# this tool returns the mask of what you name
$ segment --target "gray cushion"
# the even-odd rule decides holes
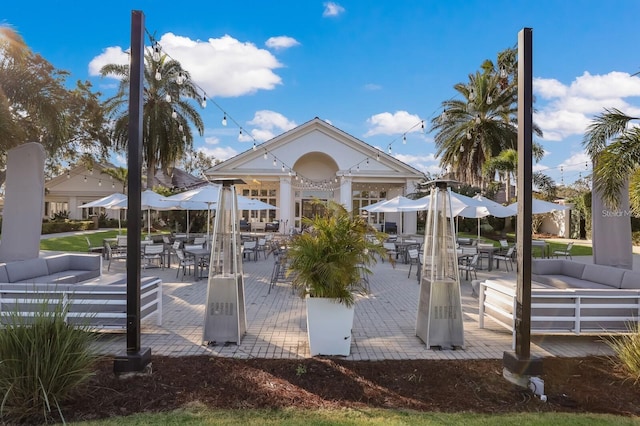
[[[45,276],[49,274],[46,261],[44,258],[38,258],[21,261],[11,262],[5,265],[8,276],[10,282],[24,281],[34,277]]]
[[[624,273],[620,288],[623,289],[640,289],[640,273],[632,271],[627,270]]]
[[[5,264],[0,264],[0,283],[8,283],[9,281],[9,280],[5,266]]]
[[[53,274],[70,269],[70,255],[60,254],[62,255],[50,256],[45,258],[48,268],[49,274]]]
[[[564,260],[559,259],[555,259],[537,260],[533,259],[531,265],[532,263],[532,273],[538,275],[563,274],[563,264]]]
[[[582,278],[584,272],[585,264],[580,263],[571,261],[561,260],[562,264],[562,274],[575,278]]]
[[[625,270],[601,265],[592,265],[590,264],[585,266],[582,279],[607,285],[614,288],[620,288],[620,287]]]
[[[94,270],[101,271],[101,255],[85,254],[72,254],[70,260],[69,269],[80,270]]]

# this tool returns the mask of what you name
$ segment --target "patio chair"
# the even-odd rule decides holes
[[[554,250],[553,254],[557,259],[559,256],[563,256],[566,258],[572,259],[571,251],[574,244],[574,242],[571,242],[567,244],[567,245],[564,249]]]
[[[144,270],[157,262],[157,267],[164,268],[164,257],[165,249],[164,244],[147,244],[143,246],[143,256],[142,254],[143,262],[142,266]]]
[[[107,271],[109,271],[111,266],[112,261],[124,261],[126,264],[127,256],[126,247],[117,247],[113,248],[108,244],[105,246],[107,250],[107,254],[109,261],[107,267]]]
[[[257,242],[255,241],[245,241],[243,245],[243,249],[242,251],[243,255],[243,259],[246,258],[250,260],[252,253],[254,257],[254,260],[257,260]]]
[[[421,267],[421,261],[419,253],[419,246],[417,247],[408,248],[407,253],[409,266],[408,279],[410,276],[413,265],[416,265],[416,276],[418,281],[420,281]]]
[[[104,250],[104,247],[102,246],[93,246],[91,243],[91,242],[88,237],[85,237],[88,247],[88,252],[91,253],[98,253],[102,254]]]
[[[469,273],[473,272],[475,279],[477,279],[477,271],[478,263],[480,256],[479,252],[475,254],[470,256],[469,255],[465,255],[459,258],[458,263],[459,261],[458,268],[462,275],[463,270],[466,274],[466,280],[469,281]]]
[[[189,275],[193,269],[195,265],[195,261],[193,257],[187,257],[182,249],[177,248],[179,249],[175,249],[175,253],[178,260],[178,266],[176,276],[177,279],[181,269],[183,273],[183,280],[186,273],[188,267],[189,269]]]
[[[383,245],[386,251],[389,258],[391,259],[395,258],[396,259],[398,258],[399,252],[397,251],[395,243],[391,242],[384,242]],[[383,263],[384,261],[384,256],[382,259]]]
[[[266,259],[268,254],[268,249],[267,245],[266,240],[265,238],[262,238],[258,239],[257,245],[255,249],[256,251],[256,256],[258,259],[261,252],[266,261]]]
[[[202,248],[208,239],[205,237],[195,237],[193,243],[193,245],[198,245]]]
[[[509,265],[511,265],[511,270],[513,270],[513,261],[515,246],[511,246],[506,252],[502,253],[497,253],[493,255],[493,258],[496,262],[496,269],[499,269],[499,263],[501,259],[505,263],[505,267],[508,272],[509,270]]]
[[[119,247],[127,247],[127,236],[123,235],[118,235],[116,238],[116,245]]]

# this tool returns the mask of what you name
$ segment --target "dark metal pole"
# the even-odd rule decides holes
[[[532,83],[532,29],[525,28],[519,32],[518,51],[518,179],[517,186],[518,192],[517,251],[520,263],[517,278],[516,323],[516,353],[521,357],[530,357],[531,284],[532,232],[532,123],[533,104]]]
[[[128,185],[127,236],[127,342],[126,355],[116,357],[114,367],[115,373],[136,372],[143,371],[150,362],[150,349],[141,350],[140,343],[140,289],[141,275],[140,271],[141,263],[140,249],[141,223],[141,185],[143,122],[144,46],[144,12],[133,10],[131,17],[131,36],[129,108],[128,147]]]
[[[523,28],[518,35],[518,111],[517,115],[518,125],[518,172],[517,193],[518,203],[517,228],[517,247],[518,265],[515,320],[515,334],[516,340],[515,354],[506,351],[502,359],[505,369],[519,378],[542,374],[542,363],[540,359],[532,360],[530,354],[531,307],[532,209],[532,123],[533,108],[532,71],[532,28]]]

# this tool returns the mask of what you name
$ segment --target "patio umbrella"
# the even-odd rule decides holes
[[[513,216],[513,210],[494,201],[482,196],[478,194],[471,198],[477,201],[481,205],[475,209],[484,211],[488,213],[488,214],[481,216],[476,216],[478,219],[478,239],[480,239],[480,218],[488,216],[503,217]],[[461,214],[461,216],[466,217],[464,213],[466,209]]]
[[[532,204],[532,214],[538,214],[549,213],[555,211],[560,211],[569,209],[569,206],[565,206],[560,204],[546,201],[534,198]],[[516,202],[506,206],[514,212],[513,215],[517,214],[518,206]]]
[[[178,202],[181,208],[188,210],[207,210],[207,236],[210,232],[210,219],[212,206],[217,203],[221,186],[222,185],[209,183],[209,184],[190,190],[164,198],[166,200],[174,202]]]
[[[141,209],[146,209],[148,213],[147,217],[148,225],[148,236],[150,236],[150,210],[172,210],[180,208],[180,203],[173,201],[169,201],[160,194],[148,189],[141,193]],[[112,208],[121,208],[126,209],[128,206],[128,199],[124,199],[113,206]]]
[[[77,207],[80,208],[92,208],[99,207],[101,208],[118,210],[120,208],[113,206],[127,199],[127,197],[125,194],[116,192],[112,194],[93,201]],[[119,234],[121,231],[121,221],[120,214],[118,215]]]
[[[497,217],[504,217],[513,216],[513,210],[508,207],[498,203],[483,196],[478,194],[472,198],[479,202],[482,206],[486,208],[490,215]]]
[[[241,195],[237,195],[238,209],[241,210],[276,210],[279,208],[272,205],[256,199],[251,199],[247,197]]]
[[[488,216],[488,212],[481,210],[474,210],[478,207],[481,207],[477,201],[469,197],[451,191],[451,206],[453,215],[456,216],[461,215],[465,217],[478,217],[478,215],[483,215],[479,217]],[[415,200],[410,200],[399,207],[399,211],[415,211],[426,210],[429,208],[431,201],[431,195],[426,196]],[[465,215],[461,214],[465,211]]]

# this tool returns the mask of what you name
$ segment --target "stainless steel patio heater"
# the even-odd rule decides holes
[[[246,331],[246,318],[241,248],[238,215],[237,199],[235,185],[245,182],[239,179],[221,179],[214,182],[222,184],[216,205],[216,211],[211,239],[211,253],[209,267],[208,284],[203,331],[203,344],[223,344],[232,342],[239,344]]]
[[[426,344],[427,348],[453,349],[464,347],[464,337],[460,285],[457,257],[454,220],[451,204],[451,194],[446,181],[435,181],[435,186],[431,189],[430,201],[425,228],[424,255],[421,278],[418,311],[416,323],[416,335]]]

